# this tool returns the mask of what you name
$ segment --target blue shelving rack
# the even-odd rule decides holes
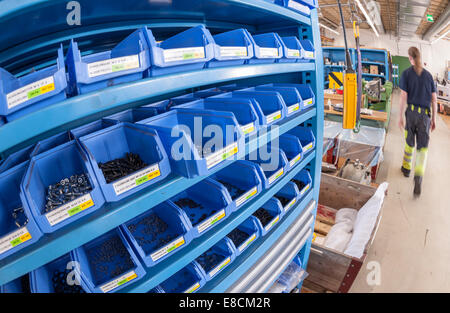
[[[147,292],[176,273],[218,242],[245,220],[303,169],[309,169],[312,179],[311,187],[304,195],[272,229],[268,235],[260,238],[240,255],[234,262],[206,284],[201,291],[205,292],[246,291],[265,292],[295,257],[300,254],[304,267],[308,261],[319,193],[323,139],[323,61],[317,11],[312,8],[310,17],[264,0],[174,0],[169,3],[158,1],[79,1],[82,9],[81,25],[68,25],[66,2],[50,2],[31,0],[20,1],[6,0],[0,2],[0,18],[2,26],[12,31],[0,33],[0,66],[17,75],[27,73],[30,64],[36,64],[35,69],[51,65],[50,51],[62,42],[66,50],[70,39],[76,40],[81,51],[101,51],[124,38],[135,29],[146,26],[162,36],[168,37],[186,28],[202,25],[219,33],[245,27],[252,35],[276,31],[282,36],[293,36],[313,42],[315,50],[315,62],[258,64],[204,69],[141,79],[76,96],[51,105],[0,126],[0,156],[4,159],[10,154],[38,141],[124,110],[215,86],[233,84],[254,85],[272,83],[309,83],[315,94],[317,104],[300,113],[276,123],[279,127],[249,138],[245,144],[247,154],[256,150],[268,138],[273,139],[300,125],[311,127],[316,139],[316,148],[305,155],[299,163],[278,181],[240,208],[212,230],[191,242],[188,246],[154,266],[145,268],[146,276],[124,288],[119,292]],[[120,201],[107,204],[93,213],[41,238],[35,243],[0,261],[0,286],[44,265],[119,226],[183,191],[207,177],[201,176],[189,179],[172,175]],[[210,170],[210,176],[233,163],[230,159]],[[129,10],[138,5],[139,10]]]
[[[332,64],[324,64],[324,79],[326,86],[328,83],[328,76],[330,72],[343,72],[346,65],[339,65],[339,62],[344,62],[343,64],[345,64],[345,50],[343,47],[323,47],[323,59],[328,58]],[[356,54],[355,49],[350,48],[350,54],[352,62],[353,68],[355,70],[356,62]]]

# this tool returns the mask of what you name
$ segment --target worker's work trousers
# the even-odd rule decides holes
[[[415,175],[421,177],[424,175],[426,164],[428,150],[430,126],[431,122],[430,114],[430,110],[409,104],[405,114],[406,117],[405,134],[406,141],[403,162],[403,168],[411,172],[412,164],[412,160],[414,147],[416,146]]]

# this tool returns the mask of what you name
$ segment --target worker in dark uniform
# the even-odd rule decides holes
[[[401,96],[399,126],[403,130],[404,128],[406,141],[403,162],[401,169],[405,177],[409,177],[412,167],[412,159],[415,145],[416,147],[416,156],[414,172],[414,195],[419,196],[421,192],[421,185],[425,170],[428,150],[430,128],[432,132],[436,128],[437,101],[436,88],[431,74],[423,68],[421,58],[420,51],[415,47],[410,47],[408,51],[409,59],[412,66],[402,73],[400,81]]]

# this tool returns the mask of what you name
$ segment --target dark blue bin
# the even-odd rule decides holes
[[[307,109],[315,105],[315,96],[313,91],[310,85],[308,84],[286,84],[280,83],[282,84],[269,84],[259,86],[261,87],[291,87],[296,88],[298,92],[300,95],[302,101],[301,102],[300,109],[303,110]]]
[[[218,112],[214,113],[210,111],[187,109],[175,109],[163,114],[138,122],[156,129],[169,155],[172,171],[182,176],[190,178],[197,176],[208,175],[211,169],[226,160],[234,159],[244,148],[245,139],[237,121],[233,113],[229,112]],[[222,147],[215,145],[213,150],[210,144],[212,134],[205,134],[205,130],[220,128],[223,134]],[[197,134],[200,130],[202,134]]]
[[[70,132],[72,140],[73,139],[78,139],[89,134],[93,133],[98,131],[109,127],[118,123],[118,121],[100,119],[100,120],[95,121],[71,130]]]
[[[4,172],[13,167],[29,160],[30,160],[35,145],[31,145],[18,151],[14,153],[13,153],[6,158],[0,166],[0,173]]]
[[[30,284],[30,278],[29,274],[26,274],[10,282],[0,286],[0,294],[5,293],[22,293],[27,294],[31,293]]]
[[[170,109],[174,104],[174,103],[170,98],[169,100],[165,100],[142,106],[145,107],[153,108],[157,110],[158,114],[161,114],[166,112],[170,110]]]
[[[304,50],[300,43],[300,42],[297,37],[293,36],[288,36],[290,37],[281,37],[281,40],[283,44],[283,58],[279,59],[278,62],[281,63],[296,63],[300,61],[303,57]]]
[[[173,275],[168,279],[160,284],[156,292],[161,293],[193,293],[197,292],[205,285],[206,281],[202,274],[201,270],[196,262],[194,262],[189,264],[185,267]]]
[[[300,173],[295,176],[291,181],[295,183],[296,184],[299,191],[298,198],[298,200],[301,200],[305,194],[312,186],[312,179],[310,174],[308,170],[307,169],[303,169]]]
[[[116,228],[76,249],[71,252],[73,260],[79,263],[80,273],[81,278],[86,284],[90,291],[94,293],[104,293],[115,292],[139,280],[145,275],[145,271],[139,260],[126,240],[120,228]]]
[[[146,34],[151,51],[151,61],[152,65],[150,69],[150,76],[154,77],[157,76],[181,72],[197,70],[203,69],[206,63],[214,57],[214,40],[209,31],[203,25],[199,25],[178,34],[163,41],[158,43],[150,30]]]
[[[60,133],[44,140],[38,142],[35,146],[31,154],[31,157],[50,150],[58,146],[68,142],[71,141],[71,137],[70,132],[66,131],[61,133]]]
[[[24,208],[27,213],[33,216],[40,228],[45,233],[51,233],[93,212],[101,207],[105,201],[94,173],[90,165],[86,155],[76,141],[71,141],[43,153],[38,154],[31,159],[30,163],[21,185],[21,194],[24,204]],[[73,175],[86,174],[89,178],[92,189],[90,193],[81,196],[72,201],[62,205],[52,211],[45,213],[47,187]]]
[[[80,276],[75,264],[72,259],[69,253],[50,262],[45,265],[38,268],[30,273],[30,281],[31,291],[34,293],[90,293],[91,291]]]
[[[298,200],[300,192],[299,191],[296,184],[295,183],[291,181],[286,184],[283,188],[274,195],[274,198],[277,198],[280,202],[282,206],[283,210],[283,214],[287,214],[288,210],[292,208]]]
[[[300,40],[300,43],[303,49],[303,58],[298,61],[301,62],[308,62],[312,60],[315,60],[315,51],[314,46],[310,40]]]
[[[213,36],[214,42],[214,59],[207,63],[207,67],[211,68],[218,67],[245,65],[246,60],[251,59],[254,55],[254,42],[249,32],[245,29],[237,29]]]
[[[144,78],[147,71],[150,66],[150,51],[146,38],[147,28],[144,27],[135,31],[112,49],[113,50],[82,56],[77,43],[71,40],[66,58],[68,68],[69,90],[70,95],[84,94],[92,91],[127,82],[135,81]]]
[[[175,106],[172,108],[181,108],[201,110],[205,110],[229,112],[233,113],[240,126],[242,132],[245,136],[249,136],[257,132],[259,129],[260,124],[258,116],[251,101],[247,99],[231,98],[208,98],[204,99],[198,100],[181,105]]]
[[[23,198],[20,195],[20,188],[21,182],[28,166],[30,162],[24,162],[0,174],[0,260],[38,241],[42,234],[30,212],[24,211],[24,215],[23,220],[28,219],[28,222],[25,226],[21,217],[18,221],[20,228],[15,224],[15,220],[12,215],[13,211],[16,209],[25,207]]]
[[[307,127],[297,126],[286,133],[295,136],[300,140],[302,147],[303,151],[303,155],[305,155],[314,149],[316,144],[315,137],[313,132],[311,128]]]
[[[276,5],[277,4],[293,10],[308,16],[310,15],[312,9],[316,7],[315,2],[315,0],[275,0]]]
[[[29,113],[66,99],[66,92],[67,84],[65,66],[62,45],[57,52],[56,65],[45,68],[28,74],[18,78],[11,74],[5,70],[0,68],[0,114],[6,117],[7,121],[11,121]]]
[[[87,154],[96,177],[99,183],[107,202],[114,202],[120,200],[164,179],[171,171],[168,157],[159,137],[157,132],[154,129],[141,125],[126,123],[120,123],[107,128],[80,138],[80,142]],[[107,183],[104,175],[98,164],[125,157],[126,153],[134,153],[139,155],[140,157],[148,166],[143,169],[112,182]]]
[[[254,163],[257,165],[256,168],[261,179],[263,184],[264,189],[268,189],[276,182],[287,172],[288,168],[288,161],[285,154],[282,150],[270,145],[266,145],[253,153],[251,153],[246,156],[246,160]]]
[[[158,110],[156,108],[146,107],[138,107],[140,108],[135,108],[126,110],[106,117],[103,119],[112,123],[112,124],[120,122],[136,123],[145,119],[149,118],[158,114]]]
[[[286,107],[286,116],[289,117],[301,112],[302,104],[302,99],[300,94],[296,88],[292,87],[286,87],[270,86],[264,85],[262,86],[258,86],[254,89],[259,90],[274,91],[279,93],[283,97]]]
[[[211,88],[194,92],[194,97],[200,99],[202,99],[211,97],[225,93],[226,91],[223,90],[219,87],[214,87],[212,88]]]
[[[280,221],[283,215],[283,208],[279,200],[275,198],[270,198],[265,204],[261,206],[261,208],[254,212],[251,218],[257,223],[261,237],[265,236],[273,227],[275,225]],[[266,210],[271,217],[264,223],[258,217],[258,210],[262,210],[260,209]]]
[[[277,33],[266,33],[266,34],[253,35],[254,45],[254,58],[247,60],[248,64],[274,63],[283,57],[283,44],[280,37]]]
[[[235,253],[236,253],[236,257],[243,253],[255,240],[259,238],[260,234],[259,230],[258,225],[254,218],[250,217],[230,232],[227,236],[230,240],[234,247]],[[236,230],[240,233],[236,235]]]
[[[255,164],[241,160],[239,160],[209,177],[215,180],[226,188],[229,195],[233,202],[233,211],[237,210],[250,200],[255,198],[263,189],[262,181],[259,175]]]
[[[287,158],[288,162],[288,171],[295,167],[295,165],[299,163],[303,156],[303,148],[300,139],[296,136],[289,134],[284,134],[279,137],[279,145],[285,154]]]
[[[232,201],[225,187],[212,179],[207,178],[170,199],[170,204],[181,209],[184,212],[188,219],[188,223],[193,238],[199,237],[213,228],[228,217],[232,211],[233,205]]]
[[[235,260],[236,256],[233,243],[231,241],[228,237],[225,237],[222,239],[212,247],[206,251],[193,262],[198,264],[199,268],[201,271],[207,282],[214,278],[218,274],[225,268],[231,264]],[[203,262],[207,256],[214,256],[215,254],[214,262],[208,263]]]
[[[187,221],[188,219],[184,211],[175,206],[170,202],[164,202],[122,225],[121,228],[125,236],[147,267],[153,266],[185,247],[192,241],[192,237],[191,230]]]

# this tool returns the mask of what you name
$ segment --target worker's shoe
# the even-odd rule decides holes
[[[409,177],[410,175],[410,173],[411,171],[407,169],[402,166],[401,169],[402,172],[405,177]]]
[[[422,177],[420,176],[415,176],[414,179],[414,195],[415,197],[419,197],[421,193],[421,189]]]

